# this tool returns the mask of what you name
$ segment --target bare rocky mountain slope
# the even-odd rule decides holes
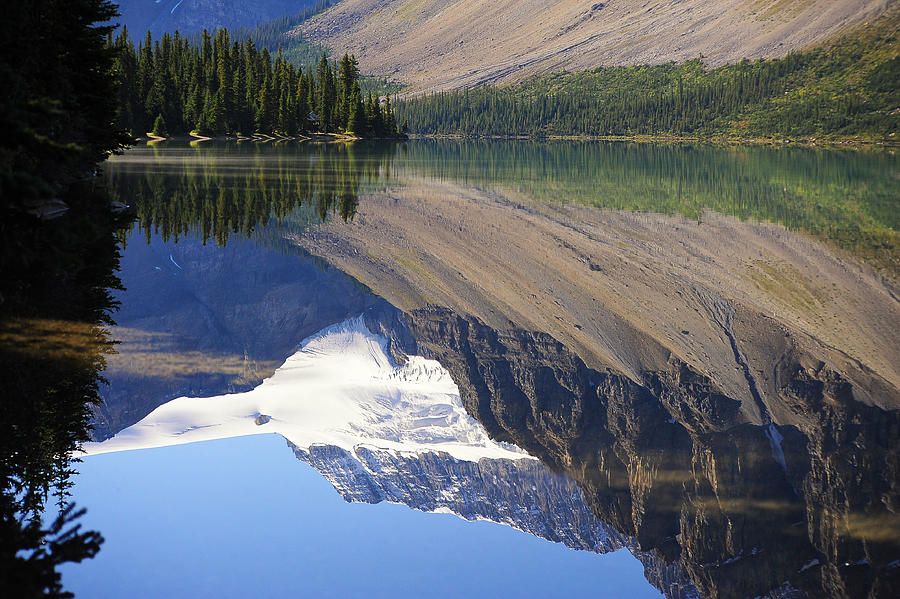
[[[418,92],[465,87],[490,82],[512,82],[536,73],[585,69],[605,65],[654,64],[699,58],[711,65],[750,59],[784,56],[791,51],[817,44],[849,27],[862,25],[888,8],[896,0],[486,0],[345,0],[301,26],[306,35],[340,53],[355,53],[363,71],[399,81]]]

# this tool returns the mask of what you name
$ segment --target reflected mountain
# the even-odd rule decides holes
[[[109,357],[104,376],[109,383],[100,389],[104,402],[95,412],[93,438],[104,439],[133,424],[162,403],[183,395],[200,396],[251,389],[272,373],[296,348],[298,341],[330,324],[359,313],[376,303],[377,298],[364,288],[335,269],[323,268],[319,262],[298,249],[287,254],[244,240],[230,241],[226,247],[206,245],[194,237],[182,238],[178,243],[166,242],[156,235],[146,244],[135,234],[130,238],[122,262],[122,281],[127,291],[117,295],[122,307],[111,335],[118,342],[116,354]]]
[[[106,183],[114,200],[132,206],[138,217],[132,230],[124,233],[126,250],[121,264],[124,289],[117,297],[122,305],[113,334],[119,346],[103,374],[109,383],[100,390],[105,403],[95,412],[93,438],[104,439],[133,424],[162,403],[182,395],[207,395],[251,389],[276,369],[304,337],[372,306],[378,299],[359,284],[306,253],[292,241],[336,213],[343,222],[354,217],[360,189],[373,189],[389,170],[392,145],[297,144],[219,144],[212,142],[192,146],[183,143],[159,144],[135,149],[106,163]]]
[[[104,442],[86,445],[89,454],[130,450],[257,434],[276,433],[285,437],[296,456],[319,471],[347,501],[374,503],[385,501],[404,504],[421,511],[453,513],[469,520],[490,520],[574,549],[603,553],[628,547],[644,564],[648,580],[672,597],[696,597],[696,589],[685,579],[678,564],[668,564],[653,553],[640,552],[632,540],[599,521],[586,504],[579,488],[567,476],[554,473],[516,448],[491,441],[480,424],[465,413],[458,390],[439,363],[408,355],[398,364],[389,357],[405,333],[396,310],[382,304],[363,315],[326,328],[305,340],[299,349],[267,381],[247,392],[200,398],[181,397],[157,408],[140,422]],[[391,329],[393,340],[371,332],[370,328]]]
[[[571,547],[597,551],[629,546],[644,563],[651,581],[671,596],[736,597],[892,597],[900,594],[900,495],[900,305],[896,283],[897,160],[889,154],[790,149],[560,143],[535,144],[426,142],[362,152],[354,146],[314,147],[238,145],[151,148],[109,164],[111,187],[142,216],[125,253],[119,353],[107,372],[110,384],[97,438],[114,435],[172,397],[249,391],[294,352],[299,339],[364,311],[368,329],[386,338],[385,352],[401,365],[409,355],[433,358],[451,374],[464,408],[497,443],[513,443],[543,462],[464,460],[435,451],[411,455],[364,443],[294,442],[295,454],[321,471],[348,501],[386,501],[502,522]],[[270,411],[248,407],[239,417],[243,433],[284,424]],[[317,198],[339,197],[323,190],[348,189],[353,210]],[[188,427],[172,436],[200,438],[216,429]]]
[[[337,231],[326,225],[300,240],[302,246],[358,279],[404,312],[417,353],[435,358],[452,374],[467,410],[498,440],[515,444],[577,481],[597,517],[668,563],[677,563],[704,597],[786,596],[889,597],[897,595],[900,560],[897,473],[900,462],[896,441],[900,424],[900,308],[893,276],[838,249],[782,227],[705,212],[701,223],[681,215],[592,208],[562,192],[563,202],[545,202],[528,187],[582,185],[561,166],[556,183],[541,165],[500,153],[489,165],[515,172],[537,169],[516,187],[445,177],[395,169],[398,184],[361,202],[355,226]],[[442,173],[456,168],[449,159],[431,166]],[[624,172],[647,168],[639,159]],[[639,190],[645,181],[637,176],[630,184]]]

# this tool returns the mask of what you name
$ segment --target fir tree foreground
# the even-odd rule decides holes
[[[4,391],[0,404],[0,597],[72,597],[63,587],[58,566],[94,557],[104,540],[98,532],[83,530],[77,520],[83,512],[68,501],[75,452],[89,437],[92,407],[100,402],[98,391],[106,355],[113,349],[104,326],[112,323],[110,315],[116,306],[109,290],[117,286],[118,243],[114,233],[123,223],[96,177],[101,161],[129,141],[116,127],[116,83],[111,74],[113,54],[107,43],[112,27],[105,24],[116,16],[115,6],[105,0],[32,0],[5,5],[0,24],[0,75],[5,86],[0,98],[0,212],[0,273],[0,362],[3,366]],[[47,503],[55,500],[59,514],[45,513]]]

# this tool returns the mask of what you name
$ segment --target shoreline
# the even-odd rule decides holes
[[[757,137],[753,138],[653,135],[477,135],[455,134],[409,134],[407,138],[368,138],[336,133],[314,133],[316,134],[287,136],[264,134],[203,136],[194,134],[190,135],[157,136],[148,134],[134,138],[134,142],[153,144],[163,141],[188,141],[194,143],[202,143],[206,141],[247,141],[261,143],[285,141],[331,143],[365,141],[403,141],[407,139],[426,139],[514,141],[558,141],[655,143],[678,144],[709,144],[723,146],[766,146],[833,147],[857,149],[871,148],[888,149],[900,147],[900,141],[869,140],[849,138],[804,138],[798,139]]]
[[[410,134],[409,139],[497,140],[564,141],[597,141],[647,143],[701,143],[719,145],[746,146],[764,146],[845,147],[857,149],[867,147],[890,148],[900,147],[900,141],[867,140],[848,138],[805,138],[799,139],[777,138],[737,138],[718,136],[709,137],[693,136],[649,135],[540,135],[476,135],[454,134]]]
[[[133,138],[135,143],[157,143],[163,141],[186,141],[200,143],[207,141],[250,141],[264,143],[275,141],[303,141],[326,142],[348,142],[383,138],[363,138],[351,135],[334,133],[318,133],[307,135],[296,135],[292,136],[263,134],[243,135],[238,134],[205,136],[197,134],[162,136],[148,134]]]

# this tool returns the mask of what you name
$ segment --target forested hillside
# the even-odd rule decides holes
[[[229,29],[232,38],[236,40],[252,39],[259,49],[266,48],[272,53],[277,53],[280,49],[284,58],[295,65],[307,70],[315,69],[323,53],[331,57],[331,50],[325,46],[310,39],[298,31],[297,27],[313,16],[322,12],[335,4],[337,0],[321,0],[296,13],[263,22],[256,25]],[[363,92],[371,92],[382,95],[399,91],[402,86],[379,77],[363,74],[358,81]],[[197,33],[188,37],[192,44],[201,43],[201,34]]]
[[[150,131],[159,136],[186,134],[192,131],[201,135],[244,134],[350,133],[366,137],[392,137],[398,134],[390,99],[383,101],[371,93],[364,97],[359,85],[359,71],[354,58],[345,55],[339,64],[332,64],[322,55],[314,71],[296,67],[279,52],[274,58],[266,48],[259,49],[252,40],[234,41],[227,30],[221,28],[213,36],[204,30],[198,45],[175,33],[154,41],[150,34],[136,47],[124,29],[114,42],[117,53],[116,73],[119,79],[119,126],[137,136]]]
[[[311,17],[325,10],[334,4],[336,0],[320,0],[298,12],[253,25],[229,29],[232,38],[236,40],[252,39],[259,48],[266,48],[271,52],[277,52],[280,48],[285,59],[297,65],[307,69],[315,67],[323,53],[330,54],[330,50],[324,46],[308,39],[302,35],[288,35],[286,34]],[[197,44],[201,43],[201,34],[197,33],[189,38],[191,42]]]
[[[537,76],[516,86],[486,87],[435,94],[408,100],[398,106],[398,118],[407,120],[411,131],[424,134],[625,136],[646,135],[753,138],[760,137],[809,138],[851,136],[872,140],[892,140],[900,127],[900,47],[895,13],[828,46],[792,54],[780,59],[746,61],[708,70],[700,59],[680,64],[599,68],[586,71]]]

